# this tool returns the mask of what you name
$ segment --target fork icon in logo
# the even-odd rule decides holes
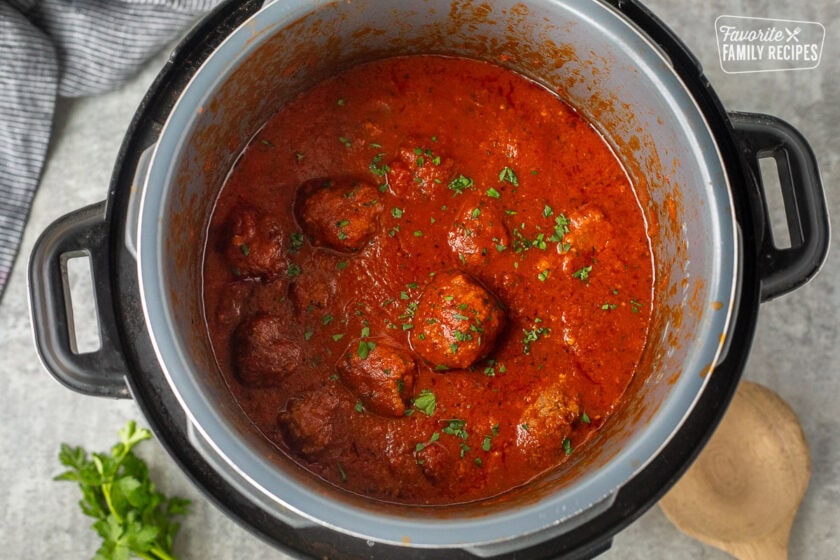
[[[799,44],[799,38],[797,37],[802,30],[798,25],[793,31],[785,27],[785,31],[787,35],[786,42],[793,40]]]

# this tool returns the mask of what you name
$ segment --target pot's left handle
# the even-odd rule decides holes
[[[111,289],[108,227],[104,201],[67,214],[54,222],[41,234],[32,251],[28,273],[31,318],[37,352],[43,364],[53,377],[68,388],[83,394],[116,398],[131,398],[124,375],[127,370],[114,316]],[[80,353],[75,352],[71,302],[67,271],[67,260],[76,257],[89,257],[101,347],[92,352]]]

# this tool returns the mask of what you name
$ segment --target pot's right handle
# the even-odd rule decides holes
[[[819,270],[827,255],[830,235],[828,213],[816,158],[805,138],[792,126],[776,117],[760,114],[732,112],[729,117],[737,139],[758,185],[758,196],[761,208],[757,209],[763,228],[759,250],[759,272],[761,280],[761,301],[767,301],[796,289],[811,279]],[[766,199],[759,166],[759,159],[772,156],[776,161],[791,243],[789,248],[780,249],[774,245]]]
[[[113,313],[110,284],[108,244],[109,235],[105,212],[105,201],[70,213],[53,222],[41,235],[32,251],[29,266],[30,309],[36,348],[42,362],[55,379],[67,387],[83,394],[121,398],[131,397],[125,379],[126,367]],[[88,257],[90,261],[96,311],[99,326],[100,348],[92,352],[80,353],[75,351],[73,340],[72,306],[66,270],[67,258]]]

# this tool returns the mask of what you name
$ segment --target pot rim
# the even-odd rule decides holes
[[[253,487],[283,506],[321,525],[362,538],[388,543],[427,547],[470,546],[502,542],[554,526],[609,498],[659,454],[692,410],[709,376],[683,375],[644,433],[634,435],[620,452],[610,460],[611,472],[603,469],[586,474],[557,492],[522,508],[468,519],[410,517],[367,511],[302,487],[278,472],[275,466],[246,444],[213,407],[203,387],[191,373],[191,363],[174,339],[175,327],[160,260],[165,242],[158,226],[163,215],[162,204],[172,187],[179,149],[189,134],[200,107],[248,54],[273,36],[274,32],[310,12],[312,7],[308,1],[275,2],[261,9],[227,37],[206,60],[181,93],[162,130],[154,151],[143,188],[137,230],[137,261],[141,305],[156,357],[168,382],[190,422],[222,458]],[[702,154],[708,181],[717,176],[725,183],[714,192],[726,194],[710,201],[716,223],[708,225],[731,245],[732,260],[715,263],[720,269],[708,287],[711,299],[725,302],[725,312],[705,313],[699,330],[706,333],[727,333],[736,299],[737,287],[736,279],[741,257],[730,187],[721,156],[707,120],[666,57],[630,20],[601,1],[593,2],[610,24],[629,28],[637,47],[644,50],[637,56],[650,70],[647,75],[673,82],[659,89],[681,96],[672,103],[692,110],[682,125],[696,144],[694,154]],[[717,363],[723,344],[716,335],[704,337],[703,356],[713,356],[710,365]],[[664,77],[651,69],[658,68],[665,73]]]

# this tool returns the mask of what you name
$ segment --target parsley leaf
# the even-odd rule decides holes
[[[515,186],[519,186],[518,178],[513,170],[509,167],[504,167],[499,175],[499,182],[508,182]]]
[[[417,397],[413,401],[414,407],[416,408],[428,416],[431,416],[434,412],[436,408],[436,398],[433,392],[428,389],[423,389]]]
[[[465,420],[457,419],[452,419],[447,421],[447,426],[442,429],[443,432],[449,435],[459,437],[463,440],[466,440],[468,438],[468,434],[466,430],[465,431],[466,422]]]
[[[589,276],[592,269],[592,265],[586,266],[581,268],[573,273],[572,276],[584,282],[588,282]]]
[[[135,422],[130,421],[118,432],[120,441],[110,449],[110,453],[93,453],[90,458],[83,448],[62,444],[59,456],[60,463],[70,469],[55,477],[54,480],[77,482],[82,492],[82,499],[79,503],[84,514],[96,519],[92,527],[104,540],[96,554],[97,559],[127,559],[133,555],[150,560],[174,560],[172,543],[181,526],[174,518],[188,514],[189,500],[177,497],[168,498],[158,490],[149,477],[148,466],[132,451],[136,445],[152,437],[148,430],[136,427]]]
[[[473,179],[463,176],[465,175],[461,175],[454,179],[449,183],[448,188],[453,191],[456,195],[461,194],[467,189],[473,188]]]

